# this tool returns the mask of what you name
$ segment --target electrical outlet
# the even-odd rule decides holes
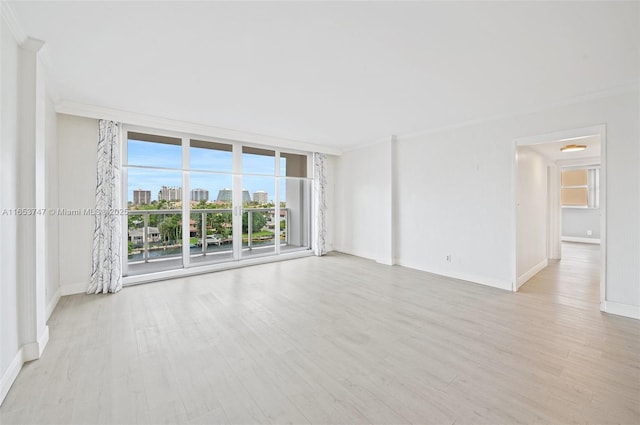
[[[453,261],[452,260],[452,258],[451,254],[448,254],[446,257],[446,261],[449,262]]]
[[[590,236],[593,234],[592,230],[587,230],[587,235]]]

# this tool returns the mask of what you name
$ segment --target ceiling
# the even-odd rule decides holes
[[[343,150],[399,135],[422,132],[556,104],[582,96],[637,84],[640,73],[639,2],[253,2],[63,2],[9,1],[9,5],[26,35],[44,40],[54,92],[62,100],[307,142]]]
[[[575,138],[539,144],[529,145],[525,146],[541,154],[548,160],[552,162],[567,160],[573,160],[587,158],[600,158],[601,154],[601,150],[600,135],[597,135]],[[561,152],[559,149],[569,144],[585,145],[586,149],[581,151],[569,152]]]

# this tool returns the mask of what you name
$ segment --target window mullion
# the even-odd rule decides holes
[[[122,275],[127,277],[128,273],[129,243],[128,215],[124,215],[122,218],[122,258],[126,259],[126,261],[122,261]],[[128,201],[128,168],[123,165],[121,176],[121,192],[122,208],[127,209],[129,208]],[[120,130],[120,152],[121,156],[120,161],[121,164],[126,164],[128,155],[127,156],[128,140],[126,126],[122,126]]]
[[[274,225],[274,231],[275,255],[279,255],[281,250],[280,241],[280,195],[280,187],[281,177],[282,171],[280,165],[280,151],[276,149],[275,154],[275,194]]]
[[[188,170],[190,165],[189,155],[190,151],[190,138],[182,136],[182,141],[182,203],[181,207],[182,211],[182,253],[183,267],[185,268],[189,267],[190,261],[190,195],[190,188],[189,179],[190,175]]]

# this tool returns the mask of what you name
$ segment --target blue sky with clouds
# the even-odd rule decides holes
[[[161,186],[182,186],[182,175],[180,170],[182,166],[182,146],[157,143],[153,143],[129,140],[128,147],[128,200],[133,202],[133,189],[151,190],[151,200],[158,200],[158,192]],[[220,189],[232,187],[232,152],[191,147],[190,152],[190,169],[195,170],[205,170],[211,172],[190,172],[190,189],[196,188],[209,190],[209,200],[215,200]],[[250,174],[275,174],[275,161],[273,157],[250,154],[243,154],[243,172]],[[244,175],[242,185],[243,189],[247,189],[252,197],[256,191],[266,191],[269,195],[269,200],[273,200],[275,196],[275,177]],[[280,186],[281,199],[286,199],[286,191],[285,179],[281,179]],[[136,165],[141,166],[179,169],[177,171],[135,168]],[[286,159],[281,157],[281,171],[285,170]]]

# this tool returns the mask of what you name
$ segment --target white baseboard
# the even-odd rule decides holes
[[[40,351],[39,347],[39,343],[34,341],[23,345],[21,348],[22,354],[22,358],[23,362],[35,360],[38,358]]]
[[[49,329],[46,325],[44,329],[40,336],[38,341],[31,342],[23,345],[21,348],[22,354],[22,358],[23,362],[31,361],[40,358],[48,342],[49,338]]]
[[[19,349],[9,366],[5,372],[0,379],[0,406],[2,404],[11,387],[18,375],[22,367],[23,363],[23,353],[22,349]]]
[[[395,263],[400,266],[422,271],[442,276],[465,281],[478,284],[509,291],[512,291],[512,286],[511,282],[503,281],[494,278],[475,275],[446,270],[440,270],[430,269],[420,265],[399,260]]]
[[[340,252],[341,253],[358,257],[370,260],[377,261],[377,257],[375,254],[368,252],[362,252],[357,250],[341,247],[343,248],[337,249],[336,248],[336,252]]]
[[[48,343],[50,335],[49,330],[49,326],[45,325],[43,332],[38,341],[38,346],[39,350],[37,359],[41,357]]]
[[[562,236],[561,240],[567,242],[587,243],[590,244],[600,244],[601,242],[599,238],[588,238],[580,237]]]
[[[609,301],[604,301],[601,305],[601,310],[607,313],[631,318],[640,320],[640,306],[636,306],[625,304]]]
[[[394,260],[390,258],[379,258],[375,260],[377,263],[385,265],[392,266],[395,264]]]
[[[42,356],[44,350],[49,340],[49,327],[46,325],[38,341],[23,345],[17,352],[8,368],[2,376],[0,382],[0,405],[1,405],[25,362],[38,359]]]
[[[60,292],[61,296],[65,296],[70,295],[85,293],[88,287],[88,282],[77,282],[79,283],[68,284],[60,286]]]
[[[59,286],[58,288],[49,302],[46,307],[46,320],[48,321],[51,315],[58,303],[61,297],[61,290]]]
[[[517,288],[519,288],[539,272],[543,269],[548,266],[548,259],[544,259],[544,260],[534,266],[526,272],[517,278]]]

